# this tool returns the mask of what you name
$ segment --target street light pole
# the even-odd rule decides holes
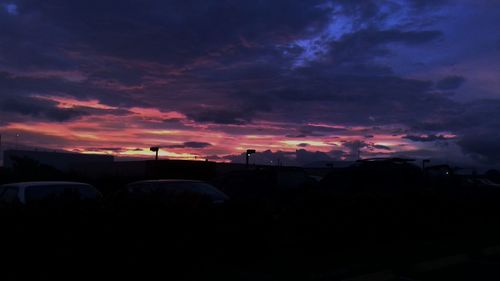
[[[252,149],[248,149],[246,152],[246,167],[248,170],[249,166],[249,161],[250,155],[256,153],[256,150]]]
[[[155,152],[155,161],[159,160],[158,159],[159,147],[151,147],[150,150],[151,151]]]

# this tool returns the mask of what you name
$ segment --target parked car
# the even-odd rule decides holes
[[[257,200],[265,198],[270,198],[273,194],[279,197],[283,194],[318,186],[318,181],[306,173],[304,169],[295,167],[267,167],[252,169],[231,171],[221,176],[218,181],[223,191],[236,200]]]
[[[421,170],[417,165],[413,164],[414,159],[392,158],[370,158],[356,161],[353,165],[346,168],[335,168],[321,180],[321,186],[327,189],[334,190],[354,191],[383,192],[388,192],[409,190],[421,185],[423,179]]]
[[[119,204],[140,204],[144,203],[150,205],[158,205],[187,208],[197,208],[203,205],[220,205],[229,200],[228,196],[210,184],[201,181],[191,180],[166,179],[162,180],[149,180],[134,182],[129,184],[115,195],[114,201]]]
[[[98,202],[102,197],[101,193],[94,187],[88,184],[76,182],[50,181],[42,181],[38,182],[24,182],[0,185],[0,205],[7,206],[27,206],[32,207],[39,206],[54,207],[75,205],[80,206],[86,203],[93,204]]]

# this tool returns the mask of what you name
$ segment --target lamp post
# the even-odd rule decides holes
[[[256,150],[252,149],[248,149],[246,152],[246,166],[247,170],[249,166],[249,161],[250,155],[256,153]]]
[[[159,147],[152,147],[151,146],[150,151],[152,151],[156,153],[155,156],[155,160],[157,161],[158,159]]]

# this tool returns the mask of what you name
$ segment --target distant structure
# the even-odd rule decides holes
[[[216,176],[218,163],[206,161],[180,160],[147,160],[145,161],[117,161],[106,171],[106,175],[111,176],[114,180],[119,179],[126,179],[125,181],[148,179],[188,179],[207,180],[212,179]],[[97,173],[91,170],[91,174],[95,174]]]
[[[5,168],[11,168],[15,165],[16,159],[31,159],[41,164],[53,167],[61,171],[66,172],[81,168],[83,166],[87,166],[90,164],[100,164],[113,163],[114,157],[110,155],[88,154],[57,152],[22,150],[5,150],[3,156]]]
[[[251,155],[251,154],[255,154],[256,152],[256,150],[252,149],[248,149],[246,152],[246,166],[248,169],[249,165],[249,159]]]

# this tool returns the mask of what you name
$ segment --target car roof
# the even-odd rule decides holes
[[[141,184],[148,183],[204,183],[203,181],[195,180],[177,179],[160,179],[158,180],[146,180],[133,182],[128,184],[129,185]]]
[[[36,181],[32,182],[22,182],[6,184],[1,186],[2,187],[44,187],[50,185],[50,186],[65,185],[80,185],[91,186],[88,184],[79,182],[59,181]]]

